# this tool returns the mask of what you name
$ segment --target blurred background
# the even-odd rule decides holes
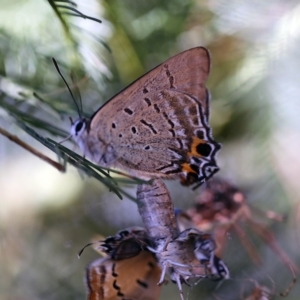
[[[285,216],[283,223],[261,218],[274,234],[282,249],[300,266],[299,239],[300,157],[300,86],[299,82],[300,56],[300,4],[297,0],[254,1],[198,0],[173,1],[151,0],[94,0],[78,1],[76,8],[68,1],[0,0],[0,126],[56,161],[58,156],[21,129],[16,120],[22,121],[45,138],[49,137],[58,142],[68,135],[70,124],[68,117],[77,118],[76,110],[69,94],[54,67],[51,58],[55,57],[70,83],[70,70],[75,73],[85,113],[90,115],[103,103],[142,74],[173,55],[195,46],[205,46],[211,52],[212,68],[208,83],[212,95],[210,120],[215,139],[224,145],[218,156],[219,175],[231,181],[246,193],[250,205],[263,211],[272,210]],[[120,229],[142,224],[135,203],[124,196],[122,200],[96,179],[79,173],[75,167],[68,166],[65,175],[1,135],[0,159],[1,163],[0,184],[0,300],[67,299],[85,299],[84,272],[85,266],[99,255],[92,249],[87,249],[78,261],[77,252],[97,235],[110,236]],[[231,272],[231,279],[220,284],[204,280],[194,287],[184,289],[187,299],[245,299],[254,287],[248,278],[279,292],[284,290],[292,279],[291,272],[270,249],[268,245],[246,227],[245,232],[252,240],[263,261],[261,267],[254,264],[234,233],[228,235],[223,258]],[[193,191],[174,182],[167,182],[176,207],[183,209],[190,208],[203,188]],[[177,287],[171,283],[164,287],[160,299],[180,299]],[[86,15],[102,20],[102,23],[72,15],[71,6]],[[300,287],[297,283],[286,299],[299,299]],[[136,185],[128,184],[121,187],[130,195],[135,195]],[[63,144],[75,151],[79,151],[70,141]]]

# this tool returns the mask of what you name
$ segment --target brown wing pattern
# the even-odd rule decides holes
[[[90,136],[98,138],[101,143],[106,145],[106,149],[110,149],[111,157],[105,152],[103,160],[109,161],[113,160],[112,166],[120,168],[141,177],[163,177],[168,178],[181,177],[184,183],[189,184],[207,179],[218,169],[215,160],[215,156],[220,147],[213,139],[208,122],[209,114],[209,94],[205,86],[210,67],[210,60],[208,51],[204,48],[198,47],[183,52],[171,58],[152,70],[114,97],[95,113],[91,120],[90,127]]]
[[[209,99],[205,83],[207,80],[210,70],[210,55],[207,49],[200,47],[196,47],[180,53],[172,57],[139,78],[130,85],[109,100],[95,112],[91,119],[91,130],[100,126],[104,126],[102,116],[110,113],[113,120],[116,112],[111,110],[111,108],[117,108],[120,110],[127,107],[128,101],[132,102],[132,99],[141,99],[146,98],[146,95],[151,92],[164,90],[173,87],[177,90],[195,97],[200,103],[201,103],[208,121],[209,111],[208,103]],[[192,76],[187,76],[187,74],[192,74]]]

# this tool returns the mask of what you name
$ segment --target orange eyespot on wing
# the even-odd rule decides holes
[[[188,163],[184,163],[180,166],[182,167],[182,171],[188,173],[195,173],[193,174],[198,175],[197,169],[196,171],[193,167],[193,166]]]
[[[181,178],[181,183],[184,185],[190,185],[194,183],[198,183],[197,187],[202,183],[206,181],[216,173],[219,169],[217,166],[215,158],[216,154],[222,146],[214,141],[208,136],[204,139],[193,135],[186,157],[187,161],[181,164],[181,169],[184,175]]]
[[[202,158],[203,157],[207,157],[211,154],[212,150],[212,146],[207,142],[197,137],[193,137],[192,140],[191,149],[189,153],[188,154],[189,156],[193,156]]]

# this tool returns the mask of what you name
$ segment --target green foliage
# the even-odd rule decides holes
[[[49,89],[49,84],[57,85],[59,77],[51,63],[48,57],[33,50],[32,48],[32,62],[27,60],[20,75],[12,77],[5,75],[6,71],[4,67],[2,71],[3,78],[2,80],[4,88],[1,96],[0,103],[3,109],[7,111],[7,116],[30,135],[55,153],[65,166],[68,163],[74,166],[87,175],[96,178],[114,192],[122,199],[121,193],[134,200],[134,198],[124,191],[117,183],[136,184],[144,181],[137,179],[132,179],[114,178],[110,176],[107,169],[98,167],[69,149],[58,144],[45,136],[45,133],[49,135],[61,137],[65,137],[69,134],[55,125],[60,119],[75,114],[76,103],[68,103],[62,100],[58,97],[42,97],[38,95]],[[71,42],[72,46],[69,51],[74,53],[78,58],[78,60],[72,60],[72,65],[62,64],[67,68],[71,70],[75,67],[76,73],[83,74],[84,72],[83,65],[79,64],[80,59],[79,44],[71,30],[72,26],[64,16],[69,15],[101,23],[99,19],[90,17],[79,12],[75,7],[76,5],[70,1],[49,1],[49,2],[60,22],[65,34],[66,40]],[[10,47],[15,51],[14,56],[21,56],[18,42],[12,38],[11,40],[14,44]],[[23,75],[29,68],[30,63],[34,64],[36,69],[31,76],[23,77]],[[3,35],[2,44],[5,48],[10,41],[8,35]],[[43,136],[34,131],[33,127],[44,132]],[[2,49],[3,54],[9,49]],[[108,50],[109,48],[106,43],[103,43]],[[111,170],[112,172],[120,174],[122,173]],[[25,45],[26,51],[29,46]],[[57,90],[58,87],[51,87]],[[62,6],[61,2],[66,2]],[[45,122],[45,118],[50,120]],[[14,66],[15,69],[20,66]],[[53,82],[56,76],[56,82]]]

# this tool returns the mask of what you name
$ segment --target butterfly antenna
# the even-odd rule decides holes
[[[77,256],[79,257],[77,258],[80,258],[84,250],[88,247],[98,242],[92,242],[87,244],[79,251]]]
[[[78,114],[81,119],[82,115],[77,102],[76,101],[74,96],[67,82],[61,72],[55,59],[53,58],[52,58],[54,65],[57,71],[63,80],[69,91],[73,100],[73,101],[75,104]]]
[[[71,75],[71,79],[73,84],[76,89],[76,92],[79,98],[79,108],[81,113],[83,112],[82,99],[80,91],[74,74],[72,71]]]

